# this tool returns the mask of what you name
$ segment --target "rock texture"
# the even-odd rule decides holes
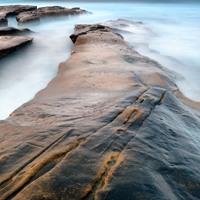
[[[26,44],[32,42],[33,38],[32,37],[16,36],[0,36],[0,58],[16,50],[17,50]]]
[[[22,12],[28,11],[32,11],[37,9],[37,6],[21,5],[12,5],[10,6],[0,6],[0,25],[7,25],[8,23],[7,19],[5,18],[9,15],[16,15]]]
[[[0,26],[6,26],[8,23],[7,19],[3,17],[0,16]]]
[[[70,37],[75,43],[70,59],[60,64],[57,77],[52,80],[45,89],[36,94],[35,98],[14,111],[8,119],[0,122],[0,139],[1,143],[0,166],[0,199],[31,200],[51,199],[56,200],[65,199],[76,200],[80,199],[87,200],[91,199],[100,200],[123,200],[127,199],[172,200],[184,199],[191,200],[200,199],[200,119],[191,106],[196,106],[196,112],[199,107],[195,103],[190,101],[190,107],[186,105],[189,101],[181,95],[169,74],[162,70],[159,64],[140,55],[129,47],[118,34],[116,34],[107,27],[100,25],[77,25],[75,34]],[[181,101],[174,94],[181,96]]]
[[[16,18],[17,20],[20,24],[30,22],[36,21],[40,21],[40,18],[48,17],[61,16],[78,15],[82,14],[86,14],[88,12],[84,10],[77,7],[69,9],[64,7],[56,6],[50,6],[48,7],[42,7],[37,9],[37,10],[26,12],[20,13]]]
[[[13,27],[0,27],[0,36],[11,35],[21,35],[25,33],[31,33],[30,29],[26,28],[22,28],[18,29]]]

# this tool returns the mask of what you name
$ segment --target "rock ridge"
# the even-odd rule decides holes
[[[0,166],[0,200],[11,198],[15,200],[32,199],[66,199],[75,200],[82,199],[86,200],[93,199],[97,200],[146,199],[152,200],[185,199],[193,200],[200,198],[200,164],[199,147],[200,118],[196,116],[193,108],[187,105],[187,100],[182,96],[181,101],[173,94],[179,91],[170,74],[162,69],[158,64],[132,50],[119,34],[116,34],[106,26],[94,24],[96,25],[77,25],[75,34],[71,36],[74,46],[71,56],[67,61],[60,64],[57,76],[50,82],[46,88],[37,93],[34,99],[26,103],[14,111],[6,120],[0,121],[0,139],[1,143]],[[193,101],[190,105],[195,105]]]

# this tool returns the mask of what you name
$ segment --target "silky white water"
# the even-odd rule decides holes
[[[59,63],[68,59],[70,55],[73,45],[68,36],[73,33],[75,24],[104,22],[108,20],[115,20],[119,18],[130,20],[138,20],[143,22],[141,30],[136,30],[133,26],[131,31],[135,33],[135,36],[124,36],[127,41],[131,44],[133,48],[143,55],[147,56],[158,61],[164,66],[181,74],[185,79],[177,80],[177,84],[181,91],[188,97],[196,101],[200,101],[200,7],[200,3],[136,3],[132,2],[118,3],[67,2],[68,1],[21,1],[15,0],[11,1],[1,0],[0,5],[10,5],[18,4],[43,6],[58,5],[66,7],[81,7],[93,13],[76,17],[66,17],[43,20],[39,23],[25,26],[38,33],[33,35],[34,39],[33,43],[24,48],[5,57],[0,60],[0,119],[5,119],[11,112],[24,103],[33,98],[37,92],[47,86],[48,82],[56,76]],[[9,21],[9,26],[18,26],[14,18],[10,16]]]

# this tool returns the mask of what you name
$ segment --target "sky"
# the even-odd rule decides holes
[[[57,2],[61,1],[70,2],[119,2],[117,3],[131,2],[146,3],[168,3],[166,2],[173,3],[179,2],[188,3],[193,3],[191,2],[197,3],[199,2],[200,4],[200,0],[32,0],[35,1],[48,1]],[[24,0],[25,3],[26,0]]]

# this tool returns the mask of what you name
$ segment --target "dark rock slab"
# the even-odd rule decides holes
[[[200,140],[199,136],[200,128],[200,118],[196,115],[192,106],[197,104],[191,101],[189,106],[182,102],[174,94],[179,91],[172,78],[158,63],[140,55],[129,47],[119,35],[110,30],[106,26],[98,25],[77,25],[75,34],[71,37],[74,43],[74,47],[71,56],[67,61],[60,64],[58,74],[48,85],[45,89],[36,94],[35,98],[20,107],[12,113],[8,119],[0,122],[0,139],[1,143],[0,166],[0,196],[2,200],[11,198],[15,200],[21,200],[32,199],[36,200],[47,199],[94,200],[133,199],[161,200],[182,199],[192,200],[200,198]],[[195,109],[199,109],[196,105]]]
[[[107,177],[106,187],[98,191],[95,199],[104,199],[108,200],[115,199],[150,199],[154,200],[171,199],[200,199],[200,194],[199,190],[200,184],[200,178],[197,174],[199,173],[200,161],[199,153],[197,149],[199,148],[199,131],[200,127],[199,118],[189,111],[187,107],[176,98],[175,96],[168,92],[163,95],[161,102],[155,106],[148,117],[144,121],[137,134],[128,144],[118,157],[119,163],[115,165],[111,171],[111,176]],[[123,133],[128,135],[128,132]]]
[[[19,36],[0,36],[0,58],[7,55],[8,54],[16,50],[17,50],[26,44],[32,42],[33,38],[29,37]]]
[[[7,19],[3,17],[1,17],[0,20],[0,25],[2,26],[6,26],[8,23]]]
[[[7,25],[8,23],[6,17],[10,15],[16,15],[22,12],[28,11],[32,11],[37,9],[37,6],[21,5],[12,5],[8,6],[0,6],[0,25]]]
[[[16,18],[19,23],[19,24],[36,21],[40,21],[41,18],[49,17],[62,16],[76,15],[85,14],[88,12],[84,10],[77,7],[69,9],[64,7],[56,6],[50,6],[48,7],[44,7],[38,8],[38,9],[34,11],[24,12],[18,15]]]
[[[31,33],[30,29],[26,28],[22,28],[18,29],[13,27],[0,27],[0,36],[11,35],[21,35],[25,33]]]

